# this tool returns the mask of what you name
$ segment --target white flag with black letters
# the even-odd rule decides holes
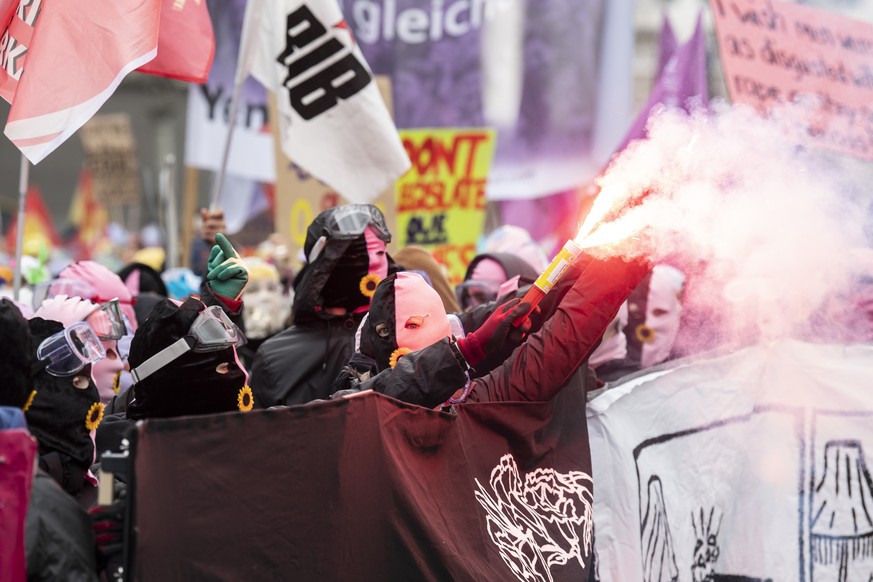
[[[368,66],[335,0],[251,0],[247,8],[257,18],[246,17],[252,33],[243,37],[255,43],[251,74],[276,94],[282,150],[289,158],[352,202],[370,202],[410,167],[410,162]]]

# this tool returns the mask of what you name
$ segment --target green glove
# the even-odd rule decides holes
[[[216,238],[216,243],[213,247],[207,265],[207,281],[214,292],[221,296],[238,300],[247,284],[249,279],[249,270],[230,243],[222,233],[217,233]]]

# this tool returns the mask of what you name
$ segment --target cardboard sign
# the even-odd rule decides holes
[[[304,243],[308,226],[319,213],[335,206],[349,202],[328,186],[312,176],[288,158],[282,151],[279,139],[275,139],[275,153],[277,164],[275,213],[275,225],[276,231],[286,236],[289,244],[289,254],[294,257],[300,256]],[[394,236],[392,243],[388,247],[389,253],[403,245],[396,242],[398,240],[394,206],[394,192],[389,187],[373,202],[385,215],[387,225]],[[376,77],[376,82],[390,112],[391,110],[391,85],[388,77]],[[270,115],[272,119],[277,119],[275,96],[271,94],[269,98]],[[278,129],[274,126],[274,138]]]
[[[85,165],[91,174],[93,191],[98,200],[107,205],[139,204],[140,195],[140,179],[130,116],[126,114],[96,115],[78,131],[80,135],[86,155]]]
[[[462,281],[468,264],[476,254],[476,242],[482,232],[485,215],[487,178],[494,151],[494,131],[487,129],[417,129],[401,131],[402,141],[412,162],[412,169],[396,182],[397,234],[398,246],[417,245],[431,250],[437,260],[448,268],[450,282],[454,285]]]
[[[710,0],[715,18],[726,85],[733,102],[751,105],[763,113],[783,102],[801,102],[807,109],[808,132],[820,146],[873,160],[873,26],[802,5],[770,0]]]

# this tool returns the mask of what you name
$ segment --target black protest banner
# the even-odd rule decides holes
[[[590,557],[592,526],[592,488],[583,392],[568,388],[551,403],[487,403],[462,405],[457,414],[436,412],[371,393],[348,399],[280,409],[146,422],[140,425],[136,461],[137,536],[135,578],[141,580],[224,579],[247,580],[584,580]]]

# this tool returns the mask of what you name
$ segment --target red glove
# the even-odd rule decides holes
[[[108,506],[95,506],[88,511],[90,515],[101,567],[105,567],[107,563],[122,556],[123,546],[125,498],[120,495],[117,500]]]
[[[480,328],[457,341],[457,345],[465,359],[470,366],[475,366],[488,356],[506,350],[509,346],[513,349],[522,343],[525,336],[530,329],[531,323],[529,319],[519,327],[514,327],[513,322],[526,313],[530,308],[529,302],[521,303],[521,299],[515,298],[500,306],[489,317]]]

